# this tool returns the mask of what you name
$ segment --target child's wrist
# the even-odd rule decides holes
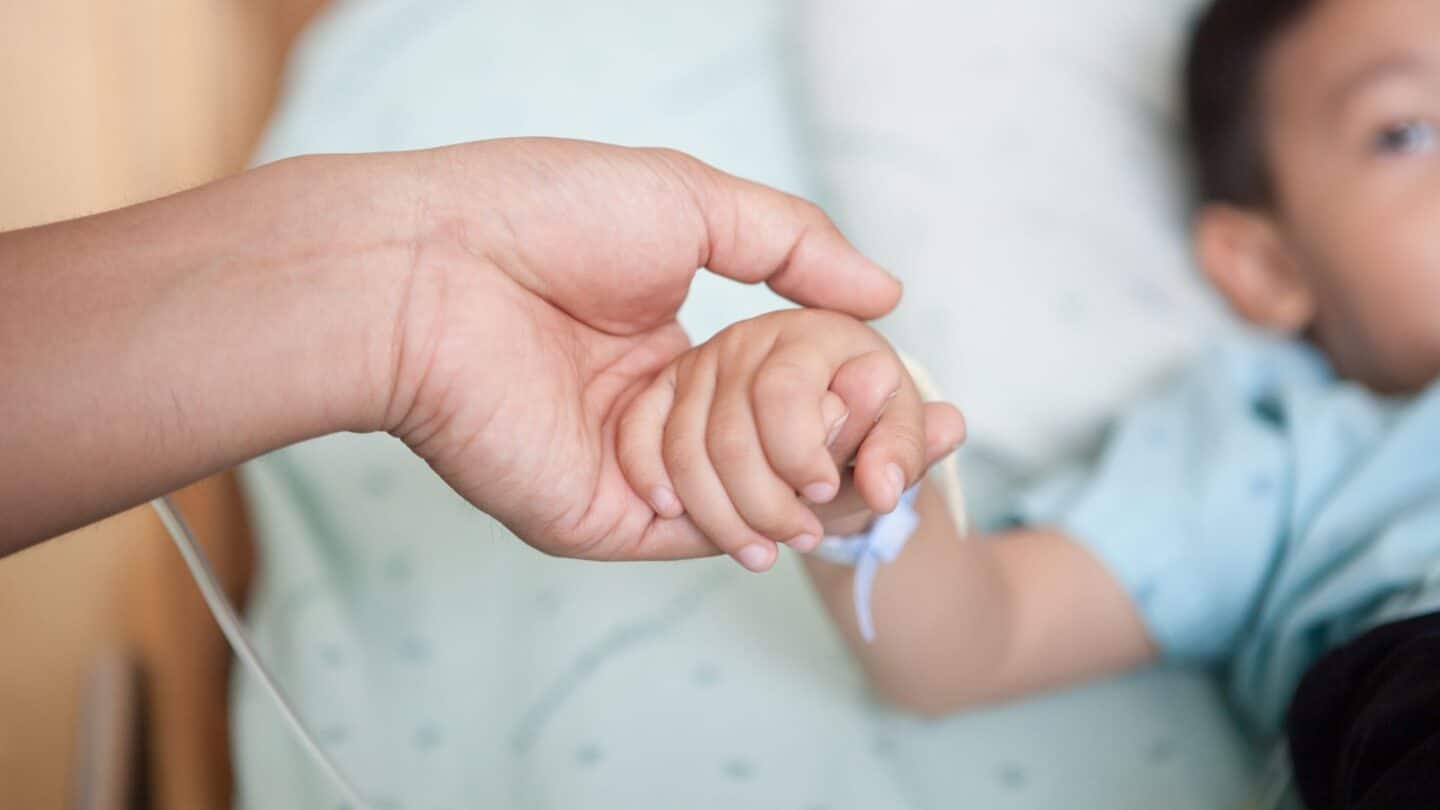
[[[894,562],[920,525],[920,517],[914,506],[921,487],[917,486],[903,492],[895,511],[876,518],[865,532],[847,535],[831,535],[823,541],[815,555],[834,563],[856,567],[853,583],[853,601],[860,635],[867,642],[873,641],[876,636],[871,605],[874,581],[881,565]]]
[[[874,524],[876,517],[875,513],[868,511],[853,514],[823,522],[826,537],[847,536],[861,534],[868,532]]]

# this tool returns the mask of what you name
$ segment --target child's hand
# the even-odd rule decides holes
[[[964,422],[958,411],[946,404],[922,404],[917,389],[889,344],[867,325],[845,316],[816,310],[790,310],[739,323],[678,358],[630,403],[618,427],[618,460],[631,488],[648,498],[659,517],[671,519],[686,515],[709,539],[751,571],[765,571],[775,562],[778,541],[805,553],[815,548],[825,532],[895,508],[903,491],[963,440]],[[811,505],[833,504],[826,512],[837,524],[825,527]],[[854,456],[853,472],[844,463]]]

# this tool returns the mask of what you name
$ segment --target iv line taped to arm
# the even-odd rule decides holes
[[[238,613],[219,582],[207,557],[178,510],[167,497],[161,497],[150,502],[178,549],[198,586],[205,601],[231,647],[244,666],[279,708],[286,724],[311,757],[332,780],[350,810],[371,810],[371,806],[361,796],[359,791],[320,744],[295,710],[293,705],[259,657]]]
[[[876,634],[871,603],[875,578],[881,565],[894,562],[921,522],[914,506],[919,487],[915,486],[904,492],[897,507],[892,513],[878,517],[869,530],[852,536],[827,537],[815,552],[816,557],[837,564],[855,567],[852,597],[861,636],[868,644],[875,640]]]

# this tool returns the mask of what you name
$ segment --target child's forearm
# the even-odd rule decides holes
[[[938,491],[927,484],[916,501],[922,524],[897,560],[881,568],[872,598],[878,637],[869,645],[860,638],[852,597],[853,569],[807,557],[807,566],[815,586],[880,696],[898,706],[933,716],[1139,665],[1153,656],[1152,647],[1127,595],[1086,551],[1057,532],[1028,529],[997,537],[961,540]]]
[[[880,695],[895,704],[925,713],[939,713],[959,707],[958,685],[965,684],[976,700],[983,700],[1004,643],[1003,583],[980,543],[962,542],[937,489],[928,485],[922,489],[916,504],[923,520],[898,560],[883,567],[876,581],[872,604],[878,635],[872,644],[860,637],[852,594],[854,569],[807,556],[807,567],[816,589]]]

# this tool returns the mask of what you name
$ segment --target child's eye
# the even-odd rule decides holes
[[[1385,127],[1375,136],[1374,147],[1378,153],[1399,155],[1408,154],[1415,154],[1431,150],[1440,144],[1440,133],[1435,124],[1427,121],[1414,120],[1399,123]]]

